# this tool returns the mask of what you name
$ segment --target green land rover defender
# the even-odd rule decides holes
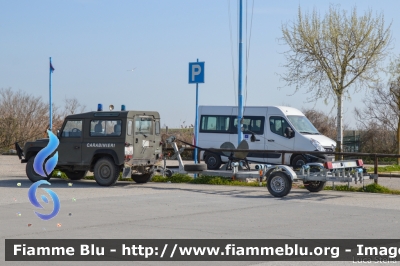
[[[152,111],[126,111],[123,105],[120,111],[103,111],[100,104],[98,111],[89,112],[67,116],[61,129],[56,132],[59,140],[58,150],[58,162],[55,169],[62,171],[72,180],[78,180],[84,177],[88,171],[94,172],[94,177],[97,183],[102,186],[114,185],[123,171],[125,177],[131,177],[136,183],[147,183],[154,174],[156,166],[162,159],[162,147],[160,129],[160,116],[158,112]],[[26,163],[26,174],[33,183],[39,180],[48,180],[52,174],[44,177],[36,173],[33,166],[35,157],[41,149],[47,146],[49,138],[26,143],[22,150],[16,142],[16,149],[21,162]]]

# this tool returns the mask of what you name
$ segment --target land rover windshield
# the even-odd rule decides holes
[[[299,133],[304,134],[318,135],[320,134],[318,131],[308,119],[304,116],[287,116],[289,120],[291,123]]]

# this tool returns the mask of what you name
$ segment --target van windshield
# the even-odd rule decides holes
[[[297,131],[303,134],[311,134],[318,135],[320,134],[316,128],[314,126],[305,116],[287,116],[292,125],[295,127]]]

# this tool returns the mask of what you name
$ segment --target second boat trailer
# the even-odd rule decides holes
[[[166,141],[171,144],[175,151],[174,155],[179,162],[179,168],[177,171],[166,168],[164,160],[164,167],[157,170],[170,177],[174,173],[192,173],[206,175],[229,177],[233,179],[257,178],[261,186],[262,181],[266,181],[267,190],[275,197],[283,197],[289,194],[292,187],[292,183],[302,181],[306,189],[312,192],[318,192],[324,189],[326,182],[333,182],[333,188],[336,182],[341,183],[347,183],[349,187],[351,182],[360,183],[364,184],[364,180],[373,180],[378,179],[378,174],[368,174],[361,159],[348,160],[320,163],[309,163],[304,165],[297,171],[286,165],[281,165],[259,164],[255,165],[255,170],[241,170],[241,160],[228,162],[229,166],[224,168],[231,170],[206,170],[206,164],[184,164],[180,155],[181,152],[178,148],[175,142],[175,137],[171,137]]]

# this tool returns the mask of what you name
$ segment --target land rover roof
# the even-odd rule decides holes
[[[96,117],[96,118],[100,117],[105,118],[110,117],[114,117],[125,118],[132,117],[136,115],[154,116],[154,118],[159,119],[160,117],[159,113],[155,111],[91,111],[93,112],[89,112],[78,114],[70,115],[65,118],[70,119],[82,119]]]

